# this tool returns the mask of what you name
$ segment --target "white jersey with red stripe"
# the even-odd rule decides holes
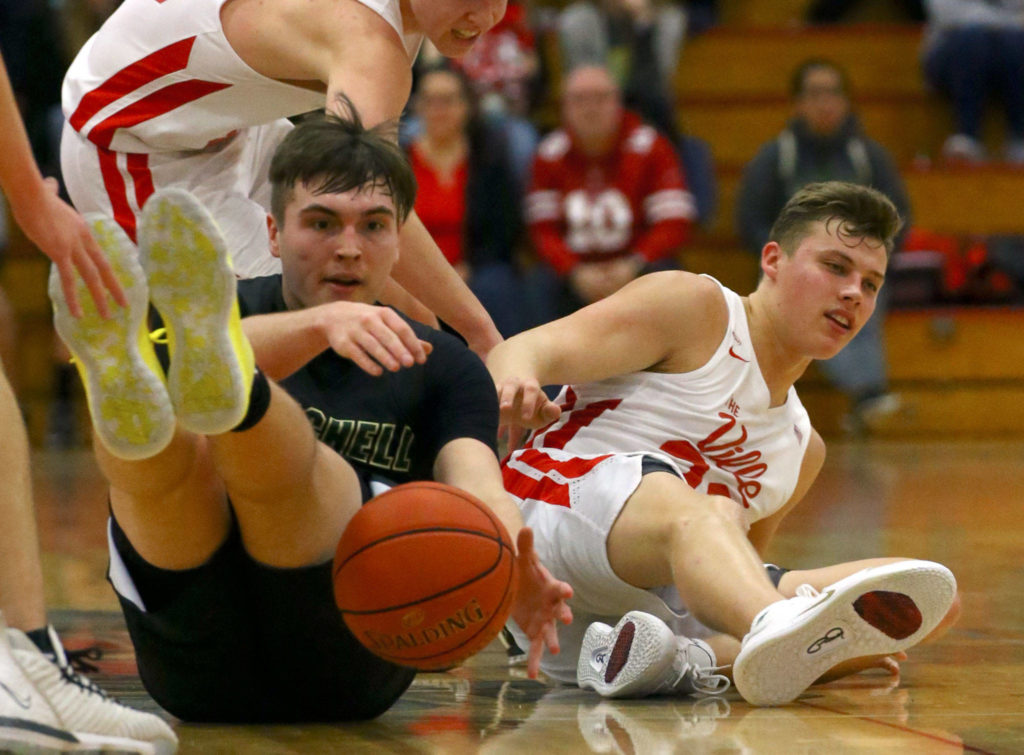
[[[512,493],[517,495],[516,471],[534,479],[523,487],[520,499],[557,495],[557,485],[586,471],[569,466],[585,464],[583,458],[567,463],[559,452],[546,459],[546,449],[588,458],[611,453],[649,453],[669,461],[692,488],[705,493],[730,497],[741,504],[748,525],[781,509],[794,492],[811,432],[809,417],[792,386],[783,405],[773,407],[754,352],[742,298],[719,283],[729,311],[728,326],[716,351],[702,367],[686,373],[641,372],[584,384],[565,386],[558,399],[563,413],[556,422],[535,432],[525,448],[512,455],[506,464],[506,481]],[[547,482],[548,493],[540,492]]]
[[[202,149],[235,131],[325,107],[325,94],[275,80],[257,73],[239,57],[225,38],[219,13],[225,0],[125,0],[75,57],[65,78],[62,95],[64,114],[73,128],[99,147],[129,154]],[[403,34],[399,0],[357,0],[382,16],[402,37],[412,63],[423,36]]]

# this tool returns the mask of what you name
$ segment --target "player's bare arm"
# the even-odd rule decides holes
[[[780,509],[771,515],[754,523],[748,531],[748,538],[760,556],[764,557],[781,522],[805,496],[822,468],[826,454],[825,444],[818,432],[812,429],[810,438],[801,465],[800,474],[792,496]]]
[[[328,348],[351,360],[368,374],[380,376],[384,369],[394,372],[406,367],[424,363],[432,348],[431,344],[419,339],[408,324],[393,309],[354,302],[338,301],[301,310],[253,316],[243,320],[243,328],[252,345],[257,363],[270,379],[280,380],[293,373]]]
[[[689,273],[672,271],[642,276],[616,293],[566,317],[518,335],[496,348],[487,361],[499,392],[503,422],[536,427],[549,420],[550,404],[538,389],[540,385],[586,382],[642,371],[687,372],[704,364],[721,341],[728,318],[725,303],[714,282]]]
[[[0,58],[0,152],[5,156],[0,168],[0,185],[10,204],[13,216],[29,238],[56,265],[71,314],[81,316],[82,310],[75,291],[74,279],[76,270],[85,283],[101,315],[106,318],[111,313],[105,292],[109,292],[121,307],[127,304],[124,294],[109,264],[91,235],[83,218],[57,196],[57,183],[52,179],[44,179],[35,163],[3,61]]]
[[[516,563],[518,575],[518,589],[512,616],[531,640],[528,662],[528,677],[536,678],[544,646],[553,654],[559,651],[556,622],[569,624],[573,615],[565,602],[572,596],[572,589],[567,583],[554,579],[540,561],[533,547],[532,530],[524,527],[519,510],[503,487],[501,472],[492,450],[475,438],[458,438],[447,443],[438,454],[434,466],[434,479],[469,492],[487,504],[501,520],[517,546]]]

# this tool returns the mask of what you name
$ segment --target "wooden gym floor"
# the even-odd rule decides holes
[[[422,675],[392,710],[371,724],[329,726],[200,726],[175,723],[183,753],[515,752],[688,753],[1023,753],[1024,743],[1024,443],[876,443],[832,444],[825,470],[810,497],[784,526],[771,559],[796,568],[875,555],[905,555],[940,560],[957,574],[963,597],[963,615],[958,625],[937,643],[913,650],[898,685],[885,676],[863,675],[811,690],[794,703],[777,709],[752,709],[732,691],[720,700],[669,699],[612,702],[573,688],[559,688],[527,680],[519,669],[508,669],[497,643],[462,668],[443,674]],[[98,644],[106,650],[96,679],[123,701],[156,711],[135,676],[130,645],[105,576],[105,493],[89,452],[37,453],[34,465],[49,606],[69,648]]]

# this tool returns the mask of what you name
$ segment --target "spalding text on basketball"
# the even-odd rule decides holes
[[[466,605],[460,608],[453,614],[436,623],[408,632],[396,634],[384,633],[372,630],[365,630],[363,634],[368,641],[367,646],[373,651],[386,653],[409,648],[420,647],[457,634],[486,619],[486,615],[476,599],[471,599]]]

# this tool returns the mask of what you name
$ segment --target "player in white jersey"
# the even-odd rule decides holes
[[[764,567],[763,556],[779,524],[805,494],[824,462],[824,448],[792,386],[813,359],[830,358],[847,344],[872,314],[900,219],[890,200],[872,189],[832,182],[807,186],[783,208],[761,257],[762,279],[754,293],[742,298],[710,278],[677,271],[648,275],[575,314],[514,337],[491,352],[487,362],[499,391],[503,423],[536,428],[526,447],[512,453],[504,465],[505,487],[518,499],[526,522],[536,532],[538,553],[557,577],[573,583],[575,625],[560,633],[562,656],[545,657],[541,667],[551,676],[614,696],[723,690],[727,665],[740,693],[752,704],[788,703],[819,678],[879,666],[895,671],[903,651],[951,622],[958,613],[955,580],[946,567],[922,560],[876,559],[799,572]],[[540,386],[566,383],[557,402],[548,401]]]
[[[80,211],[112,215],[134,241],[137,212],[155,189],[178,185],[198,196],[226,234],[237,272],[245,277],[276,272],[266,230],[269,194],[266,176],[269,157],[290,125],[286,118],[324,107],[339,113],[338,94],[347,94],[369,126],[399,118],[411,89],[411,64],[424,37],[447,56],[459,57],[504,14],[504,0],[125,0],[75,58],[64,81],[63,108],[68,122],[62,142],[62,166],[71,197]],[[392,276],[462,335],[481,354],[501,339],[493,324],[414,215],[403,227],[401,260]]]

